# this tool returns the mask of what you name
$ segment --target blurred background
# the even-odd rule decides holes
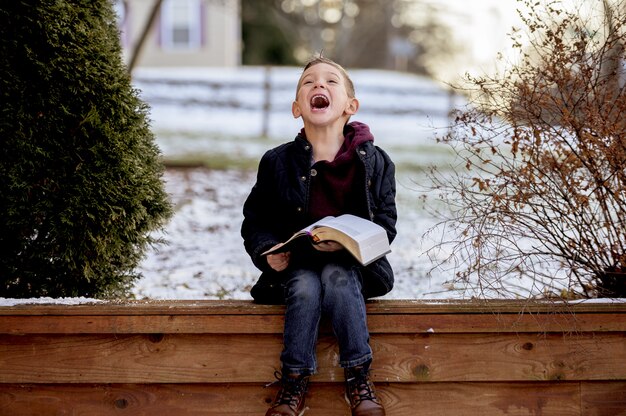
[[[507,34],[518,22],[516,0],[263,0],[115,0],[124,55],[135,86],[149,106],[153,130],[167,166],[165,180],[177,210],[163,237],[168,243],[151,251],[142,266],[143,279],[136,285],[135,296],[153,298],[249,298],[248,291],[258,274],[243,249],[239,228],[242,220],[241,207],[253,183],[257,164],[264,151],[280,143],[294,139],[302,124],[291,116],[291,105],[302,66],[312,57],[321,53],[346,67],[354,81],[361,108],[353,119],[369,124],[378,144],[388,151],[398,167],[398,237],[389,256],[396,272],[396,289],[387,297],[408,298],[472,296],[450,282],[452,271],[434,270],[433,261],[423,253],[430,240],[443,238],[427,232],[437,221],[428,214],[434,207],[424,206],[420,189],[429,166],[445,167],[453,164],[453,153],[435,139],[447,131],[452,109],[465,104],[465,97],[451,86],[460,84],[464,75],[494,71],[497,56],[507,59],[511,42]]]
[[[234,67],[244,65],[301,65],[319,51],[351,68],[387,69],[424,75],[443,81],[452,81],[467,71],[481,70],[492,65],[495,54],[507,48],[509,43],[506,34],[518,20],[516,9],[524,5],[516,0],[470,0],[463,2],[451,0],[122,0],[115,0],[126,57],[133,67],[178,67],[185,66]]]
[[[444,0],[115,0],[125,57],[136,85],[151,106],[155,130],[168,161],[179,163],[204,163],[214,167],[232,164],[242,165],[260,155],[254,143],[223,149],[223,141],[235,137],[276,139],[283,141],[292,138],[300,127],[299,121],[291,119],[290,110],[300,69],[312,57],[321,53],[345,66],[354,78],[361,105],[359,116],[398,157],[406,155],[407,146],[424,146],[432,142],[433,129],[445,129],[451,110],[464,102],[452,85],[459,85],[466,74],[480,74],[495,70],[496,56],[506,56],[511,49],[508,33],[519,23],[516,10],[520,3],[515,0],[471,0],[464,2]]]

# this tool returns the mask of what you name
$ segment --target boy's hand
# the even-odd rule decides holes
[[[290,258],[290,252],[282,252],[284,253],[270,254],[266,256],[268,264],[272,269],[279,272],[284,270],[288,267]],[[277,245],[282,245],[281,243]]]
[[[317,243],[313,245],[316,250],[326,252],[331,252],[338,251],[343,249],[342,245],[334,241],[322,241],[324,242]]]

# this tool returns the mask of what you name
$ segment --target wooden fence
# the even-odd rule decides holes
[[[268,386],[279,366],[283,307],[256,305],[246,301],[139,301],[128,303],[99,303],[79,305],[21,305],[0,307],[0,416],[38,415],[263,415],[279,386]],[[372,375],[390,416],[498,415],[561,416],[626,416],[626,302],[562,304],[549,303],[456,301],[438,302],[379,300],[368,304],[368,320],[375,357]],[[337,346],[326,328],[320,336],[318,349],[319,373],[312,379],[306,415],[349,415],[343,396],[343,374],[337,363]]]
[[[163,106],[202,110],[208,112],[218,109],[227,110],[232,114],[239,114],[239,118],[249,120],[256,114],[262,122],[259,134],[266,138],[270,132],[270,120],[276,116],[284,120],[291,112],[291,106],[301,69],[266,66],[242,68],[238,77],[225,77],[222,69],[218,75],[211,71],[202,70],[189,72],[184,76],[178,71],[164,71],[156,76],[140,71],[134,75],[134,85],[142,91],[142,97],[152,108]],[[358,85],[358,96],[361,103],[359,115],[369,118],[373,115],[380,116],[384,115],[393,119],[397,117],[413,117],[416,124],[425,126],[450,121],[454,109],[465,104],[465,99],[457,94],[454,89],[447,88],[436,82],[419,76],[399,72],[383,71],[367,74],[371,71],[354,69],[351,73]],[[375,82],[362,82],[366,78],[378,80]],[[397,82],[398,76],[405,82]]]

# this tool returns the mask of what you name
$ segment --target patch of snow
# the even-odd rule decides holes
[[[166,185],[175,205],[175,214],[162,237],[169,243],[150,252],[140,268],[143,276],[135,285],[133,293],[137,298],[166,299],[250,299],[249,291],[260,273],[252,263],[243,246],[240,229],[243,218],[242,209],[243,203],[254,183],[255,173],[234,170],[220,171],[198,168],[194,169],[170,169],[165,173]],[[421,253],[421,237],[426,228],[432,226],[432,221],[411,206],[417,204],[418,195],[406,186],[398,199],[399,210],[398,235],[392,246],[392,251],[388,256],[396,274],[396,287],[384,298],[411,299],[458,297],[444,284],[449,276],[443,274],[428,276],[432,266],[428,257]]]
[[[0,298],[0,307],[8,307],[26,305],[58,304],[63,305],[79,305],[99,303],[104,302],[93,298],[78,297],[58,298],[43,297],[41,298],[13,299],[14,298]]]

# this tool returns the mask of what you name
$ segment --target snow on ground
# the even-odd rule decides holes
[[[239,233],[242,220],[242,204],[253,184],[255,172],[242,172],[234,170],[220,171],[197,168],[169,170],[166,175],[167,186],[176,207],[176,213],[163,236],[170,243],[150,253],[141,268],[144,277],[138,281],[133,292],[137,298],[164,299],[182,298],[187,299],[249,299],[249,289],[259,275],[243,248],[243,243]],[[433,222],[410,206],[417,202],[417,194],[407,187],[400,186],[398,199],[399,209],[398,235],[392,246],[392,252],[388,257],[396,273],[396,288],[385,298],[449,298],[459,296],[447,288],[446,281],[450,277],[442,273],[429,278],[427,274],[432,265],[427,256],[421,253],[421,236]]]
[[[101,303],[105,301],[89,298],[82,297],[68,298],[57,298],[44,297],[40,298],[19,299],[9,298],[0,298],[0,307],[9,307],[23,305],[40,305],[59,304],[71,306],[72,305],[79,305]]]

